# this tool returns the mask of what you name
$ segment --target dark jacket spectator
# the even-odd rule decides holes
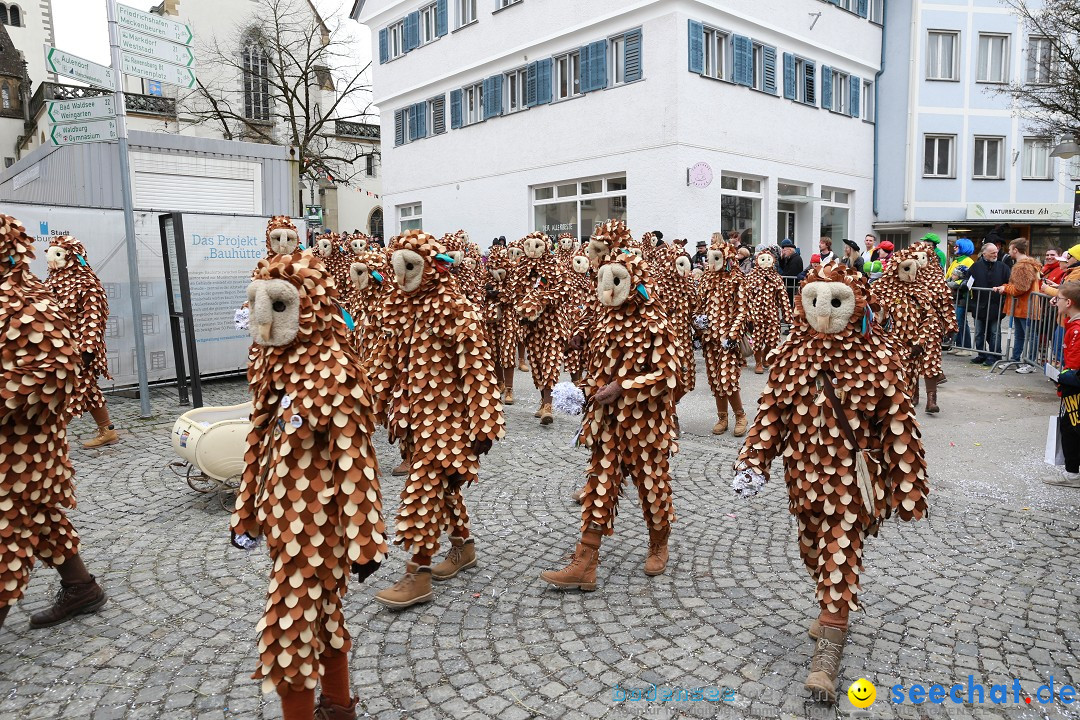
[[[993,319],[1003,317],[1005,313],[1003,296],[989,291],[989,289],[1006,284],[1009,280],[1010,270],[1003,261],[997,259],[997,252],[989,253],[984,250],[982,256],[972,264],[969,273],[973,280],[971,289],[986,288],[986,292],[979,292],[969,303],[969,311],[978,319]],[[995,260],[988,260],[991,255]]]
[[[783,248],[782,255],[778,266],[779,272],[782,276],[798,277],[803,272],[804,266],[803,259],[794,250],[794,248]]]

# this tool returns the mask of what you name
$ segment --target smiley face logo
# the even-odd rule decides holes
[[[874,685],[863,677],[851,684],[848,690],[848,697],[853,706],[857,708],[864,709],[873,704],[876,698],[876,689]]]

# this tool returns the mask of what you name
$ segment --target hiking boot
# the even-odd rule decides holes
[[[818,618],[812,620],[808,629],[808,636],[812,639],[816,640],[820,637],[821,631],[822,626]]]
[[[584,487],[578,490],[577,490],[572,493],[572,498],[573,502],[579,505],[583,504],[585,496],[585,489]]]
[[[514,405],[514,396],[512,388],[506,388],[505,393],[503,397],[503,405]]]
[[[670,526],[662,530],[658,530],[650,528],[649,533],[650,538],[648,554],[644,566],[644,573],[649,576],[655,576],[663,573],[669,561],[668,542],[670,531]]]
[[[937,402],[937,384],[936,380],[926,379],[926,413],[933,414],[940,412],[940,409]]]
[[[78,615],[93,613],[100,609],[107,601],[107,596],[95,579],[93,575],[89,581],[81,583],[70,583],[63,581],[52,606],[45,610],[31,616],[30,621],[30,627],[35,629],[53,626],[64,622]]]
[[[741,437],[746,435],[748,427],[748,419],[746,413],[737,413],[735,416],[735,424],[733,430],[733,435],[736,437]]]
[[[409,475],[411,470],[411,464],[409,460],[404,460],[392,470],[391,475],[397,477]]]
[[[722,414],[718,415],[718,420],[712,429],[712,434],[717,435],[724,434],[728,429],[728,416],[726,412]]]
[[[976,365],[984,363],[985,358],[979,355],[977,355],[970,360],[970,364]]]
[[[547,403],[541,406],[540,415],[539,414],[541,425],[550,425],[553,421],[553,411],[551,403]]]
[[[759,364],[755,364],[754,369],[754,373],[757,374],[763,374],[765,371],[765,367]]]
[[[598,530],[589,529],[585,531],[582,540],[577,544],[574,554],[569,563],[564,569],[556,571],[549,570],[541,573],[541,579],[559,589],[578,589],[584,591],[593,591],[597,588],[596,575],[599,559],[599,550],[601,535]]]
[[[118,443],[119,437],[112,424],[105,426],[98,426],[98,433],[94,438],[82,443],[82,447],[86,449],[92,449]]]
[[[534,413],[534,418],[540,418],[542,415],[544,407],[543,401],[542,400],[537,409]]]
[[[452,579],[460,571],[475,567],[476,563],[475,545],[472,538],[465,539],[458,537],[450,536],[452,547],[446,558],[431,570],[432,580],[441,581]]]
[[[846,630],[822,625],[813,656],[810,671],[804,686],[815,699],[834,703],[837,697],[836,686],[846,638]]]
[[[672,420],[673,431],[675,440],[681,438],[681,428],[679,419],[677,415],[673,415]]]
[[[314,712],[314,720],[355,720],[357,717],[356,710],[359,700],[358,698],[353,698],[350,704],[346,706],[335,705],[320,694],[319,699]]]
[[[432,572],[430,566],[419,566],[411,561],[407,563],[405,575],[397,583],[375,595],[375,600],[385,606],[395,609],[403,609],[416,604],[429,602],[433,596],[431,586]]]
[[[526,360],[523,357],[518,364],[518,370],[522,372],[530,372],[530,367]]]
[[[1071,473],[1066,471],[1059,475],[1042,481],[1046,484],[1061,487],[1080,488],[1080,473]]]

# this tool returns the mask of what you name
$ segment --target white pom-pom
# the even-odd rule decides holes
[[[739,497],[748,498],[754,496],[764,487],[766,481],[764,475],[748,468],[744,468],[736,471],[732,484],[732,488]]]
[[[709,328],[709,321],[707,315],[702,314],[694,317],[693,322],[694,327],[699,330],[703,330]]]
[[[582,391],[572,383],[568,382],[562,382],[554,386],[552,393],[552,405],[554,410],[570,415],[581,415],[584,403],[584,395]]]
[[[249,329],[250,321],[250,312],[248,308],[244,307],[236,310],[234,316],[235,329],[245,331]]]

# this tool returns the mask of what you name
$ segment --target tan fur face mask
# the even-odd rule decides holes
[[[617,307],[626,302],[632,289],[630,274],[623,265],[616,263],[610,263],[600,268],[597,279],[597,292],[600,302],[604,305],[610,307]]]
[[[288,228],[278,228],[270,232],[269,239],[271,250],[280,255],[290,255],[295,251],[298,246],[298,237],[296,232]]]
[[[254,341],[259,345],[281,347],[289,344],[296,338],[299,327],[300,299],[298,290],[289,282],[279,279],[255,280],[250,284],[247,292],[251,315],[251,330]]]
[[[392,264],[395,275],[395,280],[400,288],[407,292],[413,292],[420,286],[424,269],[424,260],[420,255],[411,250],[399,250],[393,254]]]
[[[843,331],[850,322],[855,310],[856,304],[854,293],[849,286],[841,282],[813,282],[805,285],[802,291],[802,308],[808,322],[816,331],[826,334],[837,334]]]

